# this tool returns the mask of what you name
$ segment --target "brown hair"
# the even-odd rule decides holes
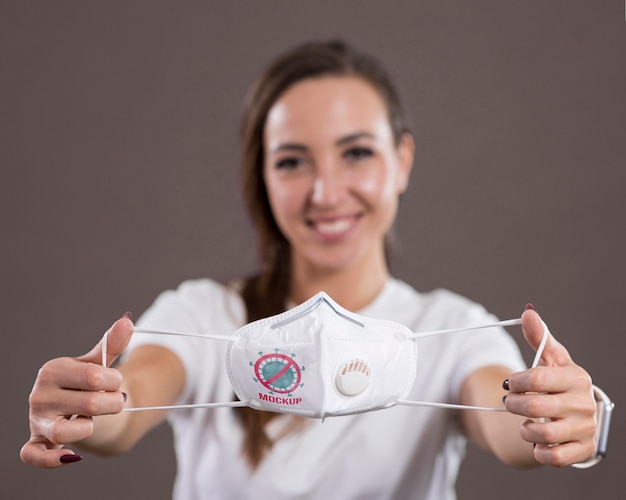
[[[380,94],[387,106],[389,120],[396,144],[410,129],[397,93],[386,72],[377,60],[341,41],[305,43],[286,53],[276,60],[265,70],[249,92],[244,106],[241,129],[243,195],[251,220],[257,231],[260,272],[246,279],[241,293],[247,310],[247,320],[251,321],[276,314],[284,311],[290,284],[290,247],[277,225],[271,211],[263,176],[264,152],[263,142],[265,122],[270,109],[276,101],[289,87],[305,79],[327,76],[356,76],[370,83]],[[272,444],[264,429],[266,424],[277,414],[244,408],[237,411],[245,431],[243,452],[252,467],[256,467]]]

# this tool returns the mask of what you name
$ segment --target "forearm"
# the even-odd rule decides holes
[[[129,450],[152,428],[157,425],[163,420],[165,413],[156,411],[137,413],[123,412],[111,415],[102,415],[93,417],[93,434],[88,438],[76,443],[77,447],[85,451],[104,456],[121,454]],[[126,407],[135,407],[136,403],[130,395],[126,399]],[[130,392],[123,391],[127,394],[132,394],[132,389],[125,389]]]
[[[504,412],[480,411],[468,411],[463,412],[463,421],[466,432],[471,440],[494,455],[502,462],[515,467],[532,467],[538,465],[534,457],[532,444],[523,440],[520,434],[520,427],[527,418]],[[462,404],[495,408],[504,407],[502,399],[507,393],[501,387],[502,382],[506,379],[510,371],[503,367],[488,367],[475,371],[464,383],[461,392],[461,400]]]
[[[93,433],[89,438],[75,443],[76,447],[82,450],[101,455],[116,455],[124,452],[131,448],[136,441],[127,437],[127,429],[130,427],[129,422],[131,418],[131,414],[122,412],[122,413],[111,415],[104,415],[93,417]]]

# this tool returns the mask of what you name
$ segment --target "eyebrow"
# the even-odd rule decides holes
[[[375,139],[374,134],[367,132],[357,132],[352,134],[348,135],[337,140],[335,143],[336,146],[341,146],[360,139],[362,138]],[[299,143],[285,143],[279,145],[272,149],[274,153],[282,151],[291,151],[306,152],[310,149],[307,146]]]
[[[367,132],[357,132],[344,137],[335,142],[337,146],[340,146],[349,143],[362,138],[375,139],[374,134]]]
[[[304,145],[296,143],[284,143],[279,145],[272,149],[272,152],[275,153],[282,151],[295,151],[304,152],[308,151],[308,147]]]

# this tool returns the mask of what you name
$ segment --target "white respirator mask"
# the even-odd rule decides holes
[[[234,390],[239,399],[258,409],[316,417],[352,414],[392,406],[400,399],[406,398],[413,384],[417,368],[418,348],[409,329],[399,323],[362,317],[343,309],[326,294],[321,292],[301,305],[281,314],[249,323],[237,331],[227,350],[228,373]]]

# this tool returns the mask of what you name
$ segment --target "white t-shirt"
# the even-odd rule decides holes
[[[325,420],[307,419],[303,429],[288,434],[277,441],[257,470],[250,471],[240,452],[243,433],[235,413],[239,408],[189,409],[171,411],[168,419],[173,429],[178,467],[173,497],[180,500],[221,499],[403,499],[446,500],[455,498],[455,482],[467,441],[460,430],[458,410],[396,406],[387,409],[349,416],[332,417]],[[501,328],[418,339],[418,366],[414,386],[407,399],[422,401],[457,402],[460,387],[468,375],[482,366],[503,365],[514,371],[526,368],[516,344]],[[138,322],[140,327],[192,333],[231,334],[245,323],[245,306],[235,290],[206,279],[184,282],[177,290],[163,292]],[[415,332],[484,324],[497,320],[479,305],[449,291],[441,289],[426,293],[419,293],[403,282],[391,278],[377,298],[357,314],[400,322]],[[226,342],[199,338],[136,334],[132,346],[147,343],[165,345],[179,356],[186,368],[186,386],[178,403],[231,402],[233,394],[225,366]],[[270,436],[279,436],[291,417],[281,416],[271,421],[268,428]]]

